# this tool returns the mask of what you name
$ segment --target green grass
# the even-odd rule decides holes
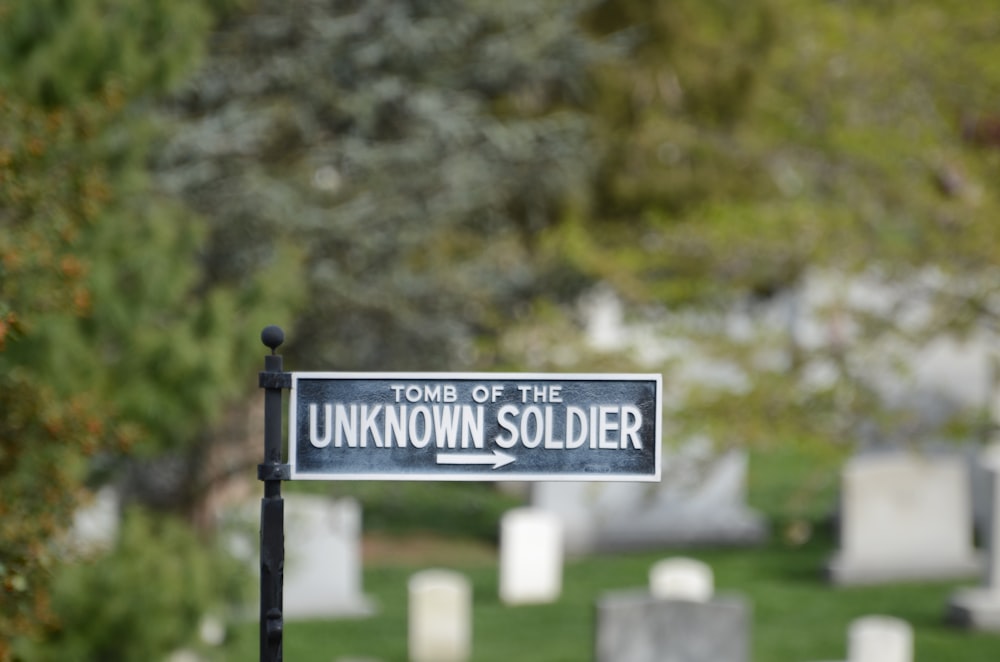
[[[424,549],[417,558],[401,537],[398,554],[365,564],[364,589],[378,604],[378,615],[367,619],[285,623],[284,659],[290,662],[332,662],[342,658],[364,658],[392,662],[406,662],[406,582],[413,573],[429,567],[446,567],[463,572],[473,584],[473,662],[578,662],[592,660],[594,601],[605,592],[645,586],[649,566],[663,557],[680,554],[704,560],[714,569],[717,591],[744,595],[753,608],[752,653],[753,662],[801,662],[842,659],[846,656],[846,628],[853,618],[874,613],[894,615],[909,621],[915,628],[915,658],[917,662],[993,662],[1000,658],[1000,635],[969,633],[947,627],[941,620],[951,591],[967,582],[912,583],[870,587],[834,588],[824,582],[821,569],[836,545],[828,527],[820,523],[834,496],[832,481],[822,479],[823,470],[811,472],[813,459],[788,450],[755,456],[750,488],[752,503],[775,519],[775,534],[767,545],[749,549],[664,549],[646,553],[569,559],[565,567],[563,592],[556,604],[507,607],[498,602],[496,561],[490,552],[493,542],[480,540],[479,552],[471,552],[467,542],[455,552],[445,539],[438,558]],[[398,497],[438,504],[437,521],[449,518],[454,500],[442,500],[439,489],[454,497],[456,487],[431,485],[389,488]],[[256,622],[237,628],[227,648],[228,660],[258,659]],[[791,546],[781,533],[786,522],[809,515],[813,521],[812,535],[803,545]],[[494,511],[481,504],[481,491],[471,500],[484,515]],[[379,502],[378,490],[368,486],[367,498]],[[803,478],[809,500],[792,496],[803,493]],[[416,504],[413,512],[426,514],[426,509]],[[433,529],[433,521],[425,521],[425,529]],[[418,530],[414,520],[405,529]]]
[[[776,544],[754,550],[686,550],[682,553],[710,562],[715,572],[717,591],[743,594],[753,606],[753,659],[757,662],[797,662],[845,658],[846,625],[855,617],[873,613],[891,614],[908,620],[916,629],[916,661],[995,662],[1000,651],[999,636],[961,632],[944,626],[941,618],[954,583],[892,585],[888,587],[829,588],[818,574],[829,548],[822,539],[802,547],[793,549]],[[559,601],[551,605],[506,607],[498,602],[496,567],[481,563],[447,565],[466,574],[472,582],[474,595],[474,661],[577,662],[592,659],[593,603],[604,592],[644,585],[649,567],[665,552],[572,560],[565,568],[564,589]],[[330,662],[342,657],[365,657],[391,662],[406,662],[406,581],[412,573],[430,566],[406,564],[366,568],[364,589],[379,603],[379,615],[370,619],[286,623],[284,659],[290,662]],[[232,659],[253,659],[256,654],[256,625],[238,630]]]

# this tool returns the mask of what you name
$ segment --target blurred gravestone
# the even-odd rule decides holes
[[[101,488],[93,495],[93,499],[74,512],[72,524],[65,543],[66,553],[77,556],[94,554],[110,550],[117,542],[120,525],[121,511],[121,499],[117,489],[109,485]]]
[[[703,544],[755,544],[763,541],[767,533],[764,519],[746,505],[747,453],[742,450],[732,450],[717,455],[707,443],[696,441],[673,453],[664,452],[663,477],[659,483],[626,483],[540,482],[532,485],[532,506],[554,513],[563,524],[566,553],[580,555],[594,552],[654,549],[669,546]]]
[[[432,569],[413,574],[408,583],[408,633],[409,661],[414,662],[464,662],[469,659],[471,652],[472,620],[472,590],[469,581],[459,573],[447,570]]]
[[[662,599],[688,600],[694,602],[705,602],[711,599],[714,592],[714,577],[710,566],[695,559],[676,557],[661,560],[652,567],[649,574],[649,586],[651,595],[655,598]]]
[[[696,560],[679,558],[660,561],[650,570],[650,590],[625,590],[605,593],[596,603],[595,657],[598,662],[749,662],[751,610],[745,600],[736,596],[715,596],[712,592],[711,569]]]
[[[939,455],[893,451],[857,455],[848,461],[842,472],[840,522],[840,548],[827,567],[831,580],[839,584],[856,584],[955,577],[974,575],[980,569],[980,560],[973,547],[971,496],[967,466],[963,459],[953,454]]]
[[[974,522],[977,532],[983,540],[988,540],[992,534],[990,527],[992,522],[994,505],[992,491],[993,467],[1000,463],[1000,442],[994,441],[982,447],[967,450],[967,461],[969,462],[971,486],[973,498],[973,506]]]
[[[956,625],[973,629],[1000,631],[1000,458],[994,457],[991,463],[984,467],[988,473],[987,492],[991,504],[990,519],[986,528],[986,563],[983,587],[959,589],[951,598],[948,609],[947,620]]]
[[[846,662],[913,662],[913,637],[912,628],[907,622],[894,617],[878,615],[869,615],[853,620],[848,628],[847,639],[848,656]]]
[[[320,497],[293,494],[284,496],[286,517],[285,528],[284,617],[289,619],[365,615],[373,611],[370,602],[362,593],[362,580],[360,547],[361,513],[359,504],[351,499],[332,500]]]
[[[848,662],[913,662],[913,635],[911,626],[903,620],[893,617],[876,615],[859,618],[851,623],[848,633]]]
[[[547,512],[530,508],[518,508],[505,513],[501,521],[500,544],[499,592],[501,601],[508,605],[552,602],[559,598],[562,586],[563,556],[561,524],[555,516]]]

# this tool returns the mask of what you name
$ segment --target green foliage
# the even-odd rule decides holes
[[[0,524],[0,659],[8,659],[10,638],[48,618],[45,587],[52,558],[46,542],[64,526],[81,487],[85,458],[114,443],[97,406],[101,399],[83,389],[67,389],[46,358],[40,363],[34,359],[39,354],[24,347],[58,319],[71,326],[89,312],[92,295],[86,280],[85,259],[78,253],[82,235],[94,224],[107,199],[107,182],[101,167],[89,155],[92,133],[105,120],[107,109],[101,100],[82,100],[73,108],[46,111],[23,99],[0,97],[0,122],[6,128],[0,142],[0,401],[0,479],[6,487]]]
[[[144,172],[149,142],[156,126],[140,113],[149,96],[163,92],[198,57],[212,18],[201,3],[128,0],[73,2],[42,0],[38,2],[0,2],[0,194],[0,456],[0,482],[5,485],[0,536],[0,661],[10,656],[9,641],[50,621],[46,587],[57,559],[50,548],[53,537],[67,525],[94,457],[113,457],[129,449],[150,451],[197,440],[225,402],[247,386],[257,330],[287,310],[288,301],[274,289],[296,273],[286,268],[279,277],[263,268],[237,292],[206,282],[201,262],[202,222],[155,192]]]
[[[197,646],[198,625],[207,614],[226,619],[234,607],[241,607],[249,597],[252,575],[228,554],[197,538],[185,523],[133,510],[124,517],[120,539],[112,552],[92,560],[83,560],[61,566],[56,573],[52,596],[53,619],[42,642],[24,642],[21,653],[26,661],[65,660],[124,661],[161,659],[181,646]]]
[[[604,155],[595,190],[601,216],[626,222],[650,206],[672,212],[683,211],[704,201],[752,195],[762,180],[750,167],[756,154],[737,133],[752,111],[755,94],[766,72],[762,67],[775,43],[775,15],[768,2],[735,3],[724,1],[639,2],[610,0],[598,3],[586,23],[596,33],[623,32],[631,36],[632,47],[621,59],[600,69],[593,106]]]
[[[228,21],[215,36],[213,52],[202,71],[179,92],[170,108],[177,120],[176,137],[163,146],[157,164],[159,181],[213,221],[207,260],[216,282],[240,282],[269,257],[270,242],[288,239],[306,248],[303,289],[309,297],[308,310],[289,331],[289,353],[314,368],[442,368],[475,362],[478,340],[494,336],[498,326],[536,286],[538,266],[530,252],[534,233],[556,221],[565,202],[577,194],[591,163],[585,122],[574,109],[586,84],[586,67],[599,56],[598,49],[574,27],[575,4],[560,1],[501,3],[455,0],[444,2],[277,2],[261,0],[244,16]]]
[[[88,2],[67,2],[63,0],[8,0],[0,4],[0,14],[5,38],[0,43],[0,61],[8,65],[0,68],[0,87],[17,96],[31,99],[48,108],[59,108],[109,91],[127,98],[163,89],[177,80],[199,56],[210,16],[196,0],[149,0],[145,1],[99,0]],[[169,54],[162,52],[163,44],[170,44]]]
[[[861,426],[874,426],[882,437],[914,437],[902,415],[880,402],[869,368],[876,364],[900,386],[906,385],[905,360],[894,366],[886,357],[904,357],[937,339],[978,337],[994,342],[1000,314],[997,297],[1000,198],[996,195],[1000,154],[995,110],[999,89],[997,22],[985,3],[832,3],[809,5],[781,0],[756,0],[747,3],[608,0],[597,4],[586,24],[593,32],[628,34],[633,48],[618,62],[602,67],[591,109],[603,156],[589,206],[580,205],[541,242],[551,263],[579,277],[607,281],[630,303],[660,312],[644,318],[664,340],[689,342],[687,355],[706,365],[724,364],[744,380],[740,387],[703,385],[683,393],[671,418],[689,429],[709,430],[720,443],[768,443],[768,438],[838,444],[859,439]],[[841,293],[819,308],[806,311],[800,294],[818,275],[838,274],[844,290],[863,282],[868,289],[897,296],[893,306],[866,306]],[[980,413],[966,409],[950,433],[972,435]],[[803,342],[797,331],[805,323],[826,330],[829,342]],[[653,366],[672,378],[676,361]],[[754,327],[735,334],[735,321]]]
[[[59,399],[21,370],[0,373],[0,466],[4,495],[0,508],[0,618],[0,659],[8,659],[10,642],[15,634],[30,631],[51,618],[46,588],[51,567],[57,561],[48,543],[62,530],[65,520],[77,501],[84,460],[97,449],[100,439],[101,423],[90,411],[88,399],[82,396],[68,402]]]
[[[845,3],[812,7],[776,0],[740,3],[737,11],[726,2],[636,2],[610,0],[599,4],[588,24],[597,31],[631,30],[636,34],[633,52],[617,65],[604,67],[593,107],[605,154],[589,219],[575,220],[567,230],[576,240],[568,256],[581,268],[618,283],[633,297],[673,302],[701,301],[706,285],[731,299],[747,292],[770,293],[794,286],[807,266],[825,265],[854,271],[876,266],[898,277],[932,264],[980,282],[997,244],[997,225],[986,220],[996,212],[996,145],[970,149],[977,119],[989,114],[1000,82],[995,65],[995,21],[984,20],[981,2],[949,8],[935,2],[874,8]]]

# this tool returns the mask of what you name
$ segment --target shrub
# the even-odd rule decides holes
[[[183,646],[197,645],[198,626],[206,614],[226,614],[226,610],[245,600],[252,580],[247,570],[217,547],[202,540],[184,523],[178,519],[133,508],[126,513],[118,542],[110,552],[92,560],[67,563],[56,571],[51,599],[56,622],[40,640],[22,643],[21,657],[32,662],[64,660],[98,660],[106,662],[161,659],[172,651]]]

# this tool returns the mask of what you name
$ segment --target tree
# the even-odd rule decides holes
[[[51,628],[44,639],[21,646],[18,655],[30,661],[93,660],[122,661],[163,659],[183,646],[190,649],[207,648],[197,634],[206,617],[221,619],[232,604],[243,605],[252,592],[242,562],[229,555],[210,555],[205,553],[206,542],[184,521],[173,517],[154,516],[148,511],[130,507],[124,514],[120,535],[112,549],[88,563],[68,564],[57,573],[51,595],[53,610],[59,616],[59,626]],[[208,650],[203,659],[214,659]]]
[[[218,413],[220,403],[240,392],[245,382],[244,360],[256,334],[229,331],[230,324],[260,328],[264,322],[254,307],[268,301],[268,281],[256,280],[238,294],[203,282],[199,260],[201,223],[152,189],[143,167],[152,125],[146,118],[150,95],[166,90],[198,58],[211,17],[201,3],[116,0],[81,4],[44,0],[0,4],[0,120],[4,127],[0,147],[0,480],[5,487],[0,520],[0,660],[9,657],[11,641],[42,626],[58,627],[48,608],[47,586],[57,561],[53,544],[64,529],[98,460],[190,442]]]
[[[534,234],[555,221],[580,188],[591,162],[586,124],[575,108],[584,94],[586,68],[601,51],[574,27],[575,4],[560,1],[505,3],[458,0],[443,2],[259,2],[214,34],[211,57],[199,75],[177,94],[171,108],[178,123],[175,137],[164,146],[157,163],[160,181],[213,222],[208,258],[213,282],[238,283],[268,258],[271,237],[285,236],[306,247],[304,280],[297,287],[307,293],[308,305],[289,334],[289,354],[314,368],[444,369],[484,360],[476,354],[535,290],[544,268],[531,255]]]
[[[721,443],[817,442],[813,447],[845,449],[866,436],[888,439],[975,435],[983,413],[977,406],[953,412],[957,416],[913,426],[914,403],[900,411],[898,397],[908,398],[906,362],[935,339],[976,335],[996,343],[998,246],[997,156],[994,123],[997,85],[995,23],[984,3],[840,3],[805,6],[779,0],[746,3],[609,0],[598,4],[587,25],[600,32],[628,31],[636,41],[630,56],[602,71],[600,91],[592,108],[603,142],[603,161],[592,205],[561,224],[546,242],[569,269],[609,283],[631,302],[656,309],[655,324],[686,349],[662,365],[670,373],[686,358],[726,367],[738,379],[691,386],[675,398],[678,434],[709,431]],[[812,294],[818,281],[839,291],[817,303]],[[884,386],[889,375],[897,386],[891,394]]]

